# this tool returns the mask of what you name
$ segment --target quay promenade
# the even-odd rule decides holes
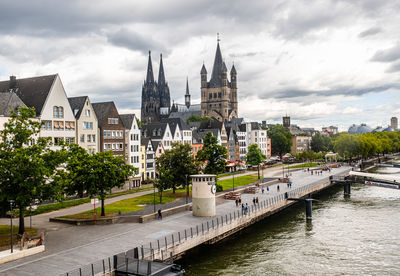
[[[82,266],[86,265],[122,252],[130,250],[135,247],[145,246],[155,242],[173,234],[209,221],[212,218],[205,218],[193,217],[190,211],[186,211],[166,218],[161,221],[154,221],[144,224],[127,223],[123,224],[70,227],[51,232],[47,236],[46,252],[0,266],[0,275],[58,275]],[[338,175],[343,174],[349,171],[350,167],[343,167],[332,170],[330,173],[324,171],[322,175],[311,175],[306,172],[301,171],[292,172],[293,185],[291,189],[281,182],[279,194],[283,194],[289,190],[292,190],[307,186],[313,183],[328,183],[330,175]],[[258,197],[260,202],[276,197],[278,194],[276,184],[271,186],[269,192],[255,194],[242,194],[242,202],[247,203],[251,206],[253,197]],[[228,201],[217,206],[217,217],[225,216],[235,210],[240,211],[235,205],[234,201]]]

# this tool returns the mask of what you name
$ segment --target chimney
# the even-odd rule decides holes
[[[17,86],[16,76],[10,76],[9,89],[12,90],[16,88]]]

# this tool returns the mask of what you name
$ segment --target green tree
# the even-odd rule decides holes
[[[213,119],[207,116],[203,117],[199,116],[195,114],[193,114],[189,116],[186,121],[187,123],[192,122],[209,122],[213,121]]]
[[[281,125],[271,125],[268,130],[268,136],[271,140],[271,153],[274,155],[278,155],[281,157],[286,153],[291,151],[292,142],[291,138],[292,140],[293,135],[285,128]]]
[[[351,135],[347,133],[341,133],[341,134],[337,136],[334,142],[334,148],[335,152],[339,153],[340,155],[350,159],[350,162],[353,157],[358,156],[361,152],[361,145],[359,137],[355,135]]]
[[[156,165],[157,169],[161,174],[161,178],[167,177],[165,185],[170,185],[173,190],[173,193],[175,193],[176,187],[179,186],[185,187],[187,182],[186,175],[188,176],[199,172],[198,162],[193,158],[191,145],[187,143],[172,143],[172,149],[165,151],[161,156],[156,159]],[[170,176],[172,176],[173,181],[170,184]],[[160,182],[164,182],[162,178]]]
[[[104,201],[107,194],[112,188],[117,187],[119,188],[123,186],[128,177],[137,172],[137,169],[130,165],[126,164],[123,156],[114,156],[111,150],[104,152],[99,152],[92,155],[89,155],[85,161],[86,164],[82,164],[85,168],[83,169],[87,172],[85,178],[86,180],[84,184],[88,194],[92,197],[98,195],[101,201],[101,216],[105,216]]]
[[[332,140],[331,137],[330,137],[326,135],[321,135],[320,133],[316,133],[312,138],[311,143],[311,149],[315,152],[325,152],[333,150]]]
[[[19,230],[18,232],[21,236],[24,232],[24,209],[36,200],[42,201],[48,199],[53,199],[61,196],[60,190],[55,184],[53,179],[58,168],[65,158],[64,150],[55,151],[51,150],[48,139],[38,137],[41,127],[41,123],[37,120],[32,119],[36,114],[34,108],[21,107],[17,113],[13,112],[9,121],[4,124],[4,129],[1,133],[0,152],[0,201],[9,200],[14,200],[16,205],[19,210]]]
[[[224,172],[226,168],[226,164],[227,152],[226,148],[217,144],[217,137],[213,136],[211,132],[207,132],[203,142],[203,147],[197,154],[197,160],[206,163],[204,170],[205,173],[210,174],[218,174]]]
[[[260,165],[266,158],[267,157],[263,154],[262,153],[257,144],[252,144],[248,147],[248,151],[246,155],[246,163],[253,166],[257,166],[258,170],[258,179],[260,179],[260,175],[259,168],[260,170]]]

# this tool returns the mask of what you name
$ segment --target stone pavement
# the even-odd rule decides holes
[[[174,232],[183,230],[209,220],[210,218],[193,217],[190,211],[186,211],[165,218],[161,221],[154,221],[144,224],[127,223],[123,224],[84,226],[63,228],[58,231],[48,232],[45,252],[9,263],[0,266],[0,275],[57,275],[97,261],[142,245],[147,244]],[[293,188],[295,188],[316,182],[323,182],[328,181],[329,175],[342,173],[349,169],[349,167],[340,167],[342,168],[333,169],[331,173],[325,172],[319,176],[300,171],[292,172]],[[258,196],[260,201],[277,195],[276,184],[270,187],[270,191],[263,194],[259,193],[255,195],[251,194],[242,194],[242,202],[251,205],[253,197]],[[224,215],[238,208],[233,201],[228,201],[217,206],[217,215]],[[280,193],[283,193],[289,189],[286,184],[280,183]]]

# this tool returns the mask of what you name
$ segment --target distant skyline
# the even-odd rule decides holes
[[[193,103],[200,103],[200,71],[203,61],[210,76],[216,48],[217,33],[219,33],[222,55],[229,69],[234,62],[238,75],[239,116],[248,120],[272,123],[282,123],[282,116],[290,115],[292,123],[305,127],[338,126],[340,130],[347,130],[351,124],[367,123],[371,128],[390,125],[390,117],[400,117],[400,40],[397,35],[400,28],[400,2],[387,0],[330,0],[318,1],[294,0],[260,1],[256,0],[238,1],[177,1],[141,1],[115,0],[81,1],[75,0],[65,1],[51,0],[29,1],[0,1],[0,80],[8,79],[11,74],[20,78],[59,73],[69,97],[88,95],[92,102],[114,101],[121,113],[133,112],[140,116],[141,87],[146,74],[148,50],[152,52],[154,74],[157,79],[159,56],[162,52],[166,78],[169,84],[172,100],[183,104],[187,76]]]

